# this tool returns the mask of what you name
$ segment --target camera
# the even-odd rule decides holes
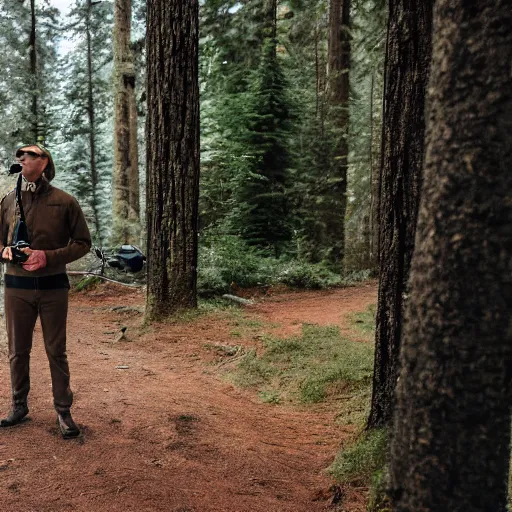
[[[12,254],[12,263],[17,264],[22,264],[27,261],[29,255],[21,251],[21,249],[28,248],[30,247],[29,243],[22,241],[17,241],[14,245],[10,246]]]

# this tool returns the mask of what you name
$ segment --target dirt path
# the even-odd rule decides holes
[[[42,346],[40,326],[37,327],[31,367],[30,420],[18,427],[0,430],[0,503],[4,512],[88,511],[249,512],[312,512],[328,509],[332,499],[331,482],[324,470],[330,463],[347,433],[334,420],[336,412],[331,405],[321,405],[302,409],[260,403],[254,393],[238,390],[222,379],[217,355],[204,347],[232,343],[232,326],[223,315],[205,316],[188,323],[159,324],[143,330],[139,311],[145,301],[141,292],[108,285],[86,295],[73,295],[70,309],[68,351],[75,395],[74,416],[85,434],[81,440],[63,441],[58,434],[52,404],[48,366]],[[249,317],[271,323],[275,332],[290,334],[298,332],[301,323],[337,324],[347,330],[345,316],[350,312],[363,310],[376,300],[376,284],[325,292],[287,293],[267,298],[246,310]],[[8,366],[5,355],[0,368],[0,411],[7,411],[10,399]],[[361,511],[363,497],[352,494],[340,510]],[[126,327],[126,339],[118,340],[121,327]],[[243,338],[242,343],[249,345],[255,340]]]

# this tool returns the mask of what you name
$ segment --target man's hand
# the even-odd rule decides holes
[[[2,260],[12,260],[12,252],[10,247],[8,246],[6,247],[4,247],[0,256]]]
[[[21,251],[29,255],[27,261],[23,264],[23,268],[28,271],[34,271],[39,269],[45,267],[47,262],[46,259],[46,255],[44,251],[40,250],[33,250],[29,248],[21,249]],[[12,260],[12,253],[10,258]]]

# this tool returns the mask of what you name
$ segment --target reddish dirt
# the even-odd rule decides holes
[[[203,315],[193,320],[142,326],[143,291],[112,285],[102,285],[96,290],[71,296],[68,328],[68,350],[75,401],[72,413],[84,431],[82,439],[63,441],[58,433],[52,406],[50,376],[42,342],[40,325],[36,327],[31,366],[32,389],[29,398],[30,420],[17,427],[0,430],[0,501],[3,512],[103,511],[234,512],[311,512],[325,510],[363,512],[366,489],[347,489],[338,505],[333,505],[334,487],[325,470],[351,431],[336,422],[336,404],[323,404],[305,407],[262,404],[254,392],[239,390],[222,378],[227,360],[210,347],[217,345],[233,345],[233,325],[226,314]],[[376,283],[356,287],[318,292],[287,292],[261,298],[243,310],[247,318],[271,324],[267,331],[287,335],[299,333],[301,323],[336,324],[348,331],[347,314],[363,310],[376,300]],[[0,411],[9,410],[9,372],[3,345],[4,358],[0,368]],[[258,339],[236,339],[236,344],[255,345]]]

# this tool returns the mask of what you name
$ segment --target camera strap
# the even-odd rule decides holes
[[[16,187],[16,202],[19,208],[20,212],[20,220],[16,228],[14,233],[13,240],[15,243],[22,240],[30,244],[28,232],[28,228],[26,223],[22,200],[21,190],[23,177],[21,174],[18,177]]]
[[[16,202],[20,210],[20,217],[21,221],[25,223],[25,217],[22,202],[21,191],[23,176],[20,174],[18,177],[16,187]]]

